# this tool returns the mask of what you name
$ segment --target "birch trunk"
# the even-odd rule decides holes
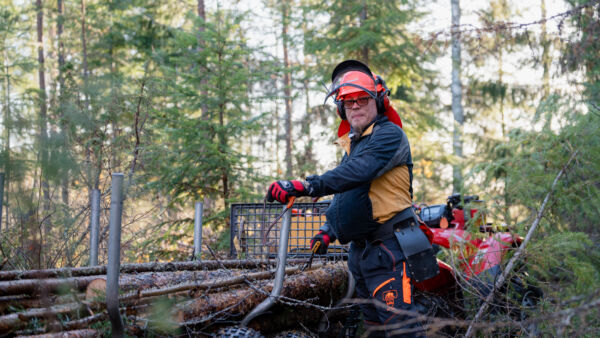
[[[452,79],[451,85],[452,101],[451,105],[454,119],[453,140],[453,149],[454,155],[459,163],[453,165],[453,193],[457,193],[461,191],[462,183],[463,179],[462,174],[462,167],[460,163],[463,157],[462,130],[464,122],[464,116],[462,102],[462,87],[460,75],[461,73],[461,56],[460,33],[460,0],[451,0],[452,26]]]

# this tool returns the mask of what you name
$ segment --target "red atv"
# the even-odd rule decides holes
[[[465,196],[454,194],[448,197],[446,204],[442,204],[426,206],[414,206],[421,219],[430,229],[433,233],[433,244],[451,250],[456,253],[458,264],[454,264],[460,273],[461,284],[469,284],[479,293],[479,297],[483,299],[493,290],[495,280],[502,272],[504,258],[513,249],[519,246],[523,240],[521,236],[508,232],[496,232],[492,225],[485,222],[485,216],[483,211],[478,208],[484,204],[477,195]],[[534,307],[542,295],[540,288],[529,285],[519,276],[515,275],[503,290],[497,290],[498,294],[497,301],[493,304],[496,309],[508,309],[509,313],[523,320],[526,315],[523,309]],[[457,287],[448,283],[453,288]]]

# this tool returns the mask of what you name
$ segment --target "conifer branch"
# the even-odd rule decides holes
[[[533,222],[525,238],[513,256],[509,261],[506,267],[494,285],[493,289],[486,298],[467,330],[465,337],[468,338],[474,334],[473,329],[474,325],[482,316],[487,309],[495,294],[494,290],[499,290],[503,285],[518,259],[521,257],[522,253],[527,245],[540,222],[547,204],[559,180],[566,171],[568,167],[579,151],[575,151],[557,175],[554,180],[549,192],[547,193],[534,221]]]

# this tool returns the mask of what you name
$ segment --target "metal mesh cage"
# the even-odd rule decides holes
[[[250,259],[262,259],[275,258],[277,254],[282,219],[280,219],[271,227],[272,222],[283,212],[285,206],[280,204],[269,204],[265,206],[261,203],[240,203],[231,205],[231,257]],[[314,203],[295,203],[292,208],[291,226],[288,244],[288,258],[306,258],[310,256],[310,241],[325,221],[325,212],[331,203],[326,201]],[[346,259],[349,246],[336,241],[329,246],[328,253],[316,257],[321,259],[334,260]]]

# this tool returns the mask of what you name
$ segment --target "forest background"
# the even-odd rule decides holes
[[[450,192],[476,194],[486,201],[487,220],[525,235],[555,177],[575,152],[575,159],[556,189],[527,253],[532,272],[547,282],[545,291],[563,300],[578,294],[576,302],[599,297],[595,286],[600,285],[600,249],[597,222],[600,217],[600,59],[600,1],[573,0],[552,4],[561,11],[549,13],[545,0],[526,2],[491,0],[477,5],[463,4],[462,13],[473,21],[462,25],[458,14],[459,2],[425,1],[339,1],[289,0],[222,3],[202,1],[98,0],[0,0],[0,97],[1,115],[0,170],[5,174],[0,229],[0,256],[12,270],[87,265],[91,190],[102,190],[100,264],[106,263],[111,173],[124,172],[126,197],[123,222],[122,261],[139,262],[189,259],[192,254],[194,201],[204,202],[204,243],[225,256],[229,243],[229,204],[236,202],[261,202],[268,184],[278,178],[298,179],[333,168],[342,155],[333,145],[339,119],[332,104],[322,104],[332,68],[342,59],[355,58],[366,62],[386,80],[412,146],[416,203],[443,203]]]

